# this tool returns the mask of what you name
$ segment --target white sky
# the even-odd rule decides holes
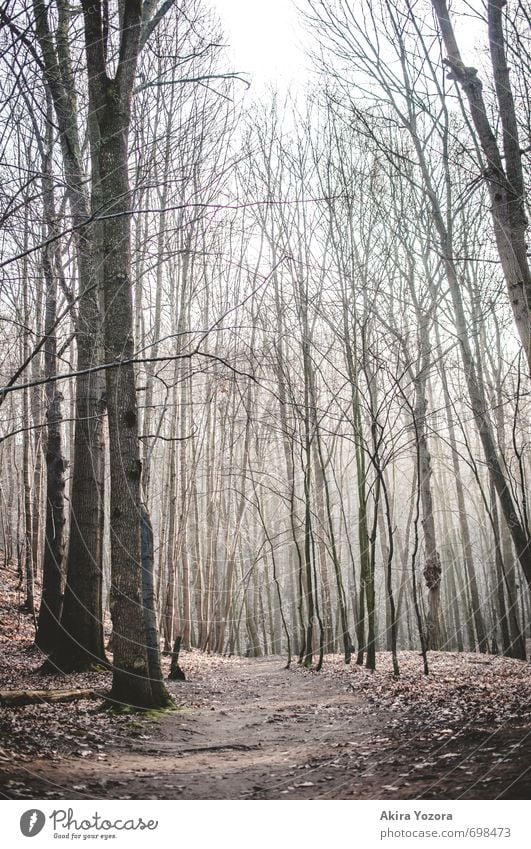
[[[247,73],[251,79],[253,91],[274,82],[279,87],[288,86],[291,81],[300,82],[309,77],[311,63],[301,47],[305,34],[298,17],[293,0],[209,0],[210,5],[218,13],[234,64],[234,70]],[[453,20],[464,61],[474,62],[474,44],[478,36],[484,35],[481,24],[468,13],[472,3],[459,0]]]
[[[247,72],[252,79],[253,88],[272,82],[288,84],[291,80],[303,78],[306,74],[307,61],[302,52],[298,47],[301,37],[301,32],[297,22],[297,14],[290,0],[210,0],[210,4],[218,13],[234,58],[235,70]]]

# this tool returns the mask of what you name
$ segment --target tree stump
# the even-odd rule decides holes
[[[185,675],[178,662],[182,638],[180,635],[175,640],[174,646],[171,657],[171,661],[170,672],[168,678],[170,680],[186,680]]]

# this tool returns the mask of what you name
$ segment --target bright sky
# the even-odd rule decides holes
[[[233,54],[236,70],[246,72],[251,76],[254,88],[272,82],[288,83],[293,79],[304,77],[307,61],[297,46],[302,36],[297,21],[297,14],[290,0],[209,0],[212,7],[217,10]]]
[[[270,83],[287,86],[292,80],[300,82],[309,76],[310,60],[304,54],[301,44],[305,34],[300,24],[293,0],[209,0],[210,4],[219,15],[232,55],[235,70],[248,73],[252,80],[254,90]],[[473,3],[461,1],[456,9],[459,13],[453,18],[460,47],[466,61],[474,61],[474,43],[482,28],[472,15],[467,15]]]

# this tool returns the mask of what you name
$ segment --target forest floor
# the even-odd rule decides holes
[[[337,655],[327,657],[322,672],[306,671],[295,664],[288,670],[282,657],[253,659],[210,656],[194,651],[180,656],[188,681],[168,683],[179,709],[155,719],[108,715],[94,700],[0,709],[0,797],[43,799],[284,799],[526,799],[531,795],[531,665],[499,657],[469,654],[430,653],[431,675],[423,676],[420,656],[414,652],[400,652],[401,678],[393,679],[388,653],[379,653],[374,674],[353,664],[347,668]],[[30,646],[29,623],[11,599],[1,629],[0,689],[109,688],[109,672],[53,678],[38,671],[42,658]]]

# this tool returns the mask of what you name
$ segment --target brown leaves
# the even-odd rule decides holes
[[[423,675],[419,655],[415,652],[399,652],[401,676],[398,680],[393,677],[390,655],[383,652],[378,654],[377,669],[374,673],[355,665],[346,666],[339,656],[327,656],[321,674],[343,683],[349,692],[363,694],[370,703],[378,707],[401,711],[414,709],[414,715],[420,720],[429,720],[444,727],[437,733],[444,735],[454,733],[450,725],[472,720],[479,725],[499,724],[530,715],[531,709],[531,680],[529,663],[498,656],[479,657],[469,653],[430,652],[430,676]],[[298,667],[299,674],[307,674],[305,670]]]

